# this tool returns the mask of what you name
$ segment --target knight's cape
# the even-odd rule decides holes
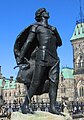
[[[16,60],[17,63],[17,57],[19,57],[21,50],[21,49],[26,41],[29,34],[30,28],[35,25],[37,29],[38,24],[39,25],[43,26],[41,23],[37,22],[37,23],[31,25],[27,27],[17,36],[14,46],[14,53]],[[35,36],[34,40],[35,39],[30,47],[31,48],[27,51],[27,55],[26,53],[24,57],[29,60],[31,56],[32,51],[33,52],[37,45],[37,39]],[[58,33],[55,28],[51,27],[53,26],[48,25],[48,28],[52,30],[54,32],[57,39],[57,42],[58,46],[62,45],[61,39]],[[44,26],[44,27],[45,27],[46,26]]]
[[[19,57],[21,50],[21,49],[26,41],[29,34],[30,28],[34,25],[29,25],[31,26],[27,26],[17,37],[14,45],[14,52],[15,58],[16,60],[18,56]],[[34,50],[36,46],[36,44],[36,37],[34,41],[35,41],[35,42],[32,43],[32,47],[31,45],[30,49],[24,57],[27,57],[25,58],[30,59],[31,54]],[[16,61],[17,63],[17,60]]]

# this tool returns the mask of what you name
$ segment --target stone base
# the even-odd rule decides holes
[[[50,112],[37,111],[33,114],[23,114],[19,112],[13,112],[11,116],[11,120],[72,120],[72,119],[69,114],[65,114],[64,112],[65,116],[58,115],[49,113]]]

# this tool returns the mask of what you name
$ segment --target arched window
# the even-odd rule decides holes
[[[15,84],[15,89],[17,89],[17,84]]]
[[[79,90],[79,95],[81,98],[81,87]]]
[[[82,29],[82,33],[84,33],[84,26]]]
[[[20,102],[23,102],[23,99],[21,97]]]
[[[76,30],[74,34],[75,36],[76,34]]]
[[[81,67],[84,67],[84,57],[82,57],[81,62]]]
[[[66,92],[66,88],[64,87],[61,88],[61,93],[65,93]]]
[[[20,89],[20,85],[18,85],[19,90]]]
[[[79,69],[81,66],[81,62],[79,60],[78,67]]]
[[[80,27],[78,30],[78,34],[80,34]]]
[[[79,88],[79,96],[82,97],[84,96],[84,87],[83,86]]]
[[[80,56],[78,56],[77,61],[77,67],[80,68],[81,66],[81,64],[80,59],[81,61]]]
[[[14,92],[14,97],[16,94],[16,92]]]
[[[82,86],[81,90],[82,88],[81,92],[82,90],[82,96],[84,96],[84,88]]]
[[[5,97],[7,97],[7,93],[5,93]]]
[[[10,91],[9,96],[11,96],[11,92]]]

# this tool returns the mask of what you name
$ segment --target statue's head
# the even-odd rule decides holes
[[[37,22],[41,21],[42,17],[44,17],[48,19],[49,18],[49,14],[46,10],[45,8],[41,8],[37,10],[35,14],[35,18]]]

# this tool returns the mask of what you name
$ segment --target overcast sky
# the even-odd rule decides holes
[[[71,38],[76,24],[76,20],[80,19],[79,18],[80,9],[80,5],[79,0],[1,0],[0,3],[0,64],[2,67],[2,74],[7,78],[8,78],[12,75],[15,77],[17,73],[17,70],[14,70],[13,67],[16,66],[16,62],[14,57],[13,48],[15,40],[18,34],[27,26],[35,22],[35,18],[34,20],[35,15],[34,15],[36,10],[39,8],[45,7],[50,14],[49,24],[50,24],[56,27],[62,39],[63,43],[62,48],[61,46],[58,50],[58,54],[60,58],[60,66],[61,68],[67,66],[71,68],[73,68],[73,55],[72,46],[70,41],[70,37]],[[82,8],[83,14],[84,12],[84,0],[81,0]]]

